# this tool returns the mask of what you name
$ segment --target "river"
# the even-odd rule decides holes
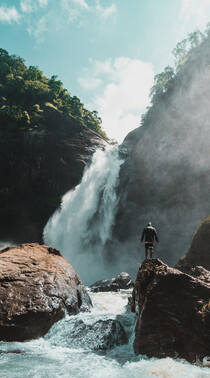
[[[210,369],[198,367],[183,361],[177,361],[170,358],[158,359],[154,358],[150,359],[143,356],[135,356],[132,346],[134,335],[134,328],[136,316],[127,310],[127,299],[130,291],[123,291],[115,293],[113,292],[105,293],[90,293],[93,304],[93,308],[91,312],[87,313],[83,313],[73,316],[67,316],[52,327],[50,331],[45,337],[35,340],[27,342],[0,342],[0,378],[24,378],[28,377],[39,378],[55,378],[59,377],[68,378],[151,378],[157,377],[166,378],[199,378],[210,377]],[[109,319],[118,319],[121,323],[126,331],[129,340],[126,345],[117,346],[107,351],[92,351],[93,342],[97,346],[98,336],[90,333],[90,337],[84,340],[80,337],[72,339],[71,337],[74,326],[78,321],[82,321],[86,324],[92,324],[100,320],[105,320]]]

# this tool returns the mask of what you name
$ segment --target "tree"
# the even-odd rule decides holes
[[[25,79],[28,80],[37,81],[41,81],[42,79],[42,75],[43,75],[42,71],[39,70],[38,67],[34,66],[29,66],[29,68],[25,71],[24,76]]]
[[[154,80],[154,84],[152,88],[151,89],[150,95],[152,99],[152,102],[156,101],[158,97],[162,96],[168,89],[175,75],[173,68],[169,66],[167,66],[162,73],[155,75]]]
[[[4,49],[0,48],[0,58],[4,58],[9,56],[8,52]]]
[[[197,31],[190,33],[187,38],[178,43],[172,52],[175,58],[175,66],[177,70],[178,71],[181,67],[187,60],[190,54],[193,50],[199,46],[204,39],[205,35],[198,30]]]
[[[189,49],[191,50],[199,46],[200,45],[204,38],[204,34],[202,33],[198,30],[197,31],[190,33],[188,37],[188,40],[190,44],[190,48]]]
[[[3,81],[6,76],[7,75],[11,72],[10,66],[5,62],[4,61],[0,61],[0,75],[1,81],[2,79]]]
[[[177,43],[176,47],[174,48],[172,52],[175,58],[175,65],[176,69],[178,68],[185,63],[188,57],[188,50],[187,48],[188,42],[187,38],[181,41],[182,42]]]
[[[33,121],[35,126],[39,120],[42,127],[44,123],[40,121],[43,114],[43,106],[46,102],[50,103],[53,108],[59,110],[80,120],[90,128],[96,131],[104,137],[107,137],[101,127],[101,120],[96,111],[91,112],[85,109],[83,104],[77,96],[72,97],[68,91],[63,87],[63,83],[54,74],[50,79],[44,76],[42,71],[38,67],[30,65],[27,69],[23,59],[15,55],[9,55],[6,50],[0,48],[0,115],[14,124],[20,125],[21,124],[26,125],[30,124],[30,131],[33,127]]]

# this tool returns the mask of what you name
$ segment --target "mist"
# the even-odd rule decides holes
[[[118,203],[118,198],[116,194],[116,189],[119,182],[119,173],[120,167],[123,161],[119,156],[117,148],[108,147],[104,150],[97,150],[93,156],[92,163],[85,171],[81,182],[74,190],[70,191],[63,197],[61,206],[48,222],[44,230],[44,241],[54,247],[58,248],[71,263],[82,279],[84,283],[88,284],[92,283],[98,279],[105,278],[116,273],[116,264],[112,265],[108,264],[105,253],[106,245],[111,236],[113,226]]]
[[[111,247],[117,257],[121,255],[121,248],[114,248],[120,245],[129,245],[127,255],[130,254],[131,258],[130,269],[136,256],[144,259],[144,248],[139,243],[139,238],[143,228],[150,220],[154,225],[159,233],[160,242],[155,255],[163,259],[172,266],[188,251],[193,235],[201,220],[210,214],[210,203],[209,199],[210,185],[210,52],[209,36],[201,45],[194,50],[187,61],[176,75],[169,90],[152,105],[149,115],[143,125],[129,134],[122,145],[128,149],[128,157],[121,168],[119,193],[120,199],[119,208],[116,218],[113,243]]]

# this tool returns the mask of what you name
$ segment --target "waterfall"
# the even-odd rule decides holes
[[[110,238],[117,208],[118,200],[116,193],[116,189],[118,185],[120,165],[124,162],[119,156],[117,148],[108,147],[103,151],[98,149],[94,154],[90,166],[86,168],[81,182],[75,189],[68,192],[62,199],[61,208],[56,211],[50,219],[44,229],[44,239],[45,243],[59,249],[70,262],[86,284],[107,276],[105,273],[106,268],[106,264],[103,253],[106,243]]]

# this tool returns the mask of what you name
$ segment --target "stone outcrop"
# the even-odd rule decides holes
[[[103,148],[105,142],[99,135],[74,118],[66,115],[52,107],[45,105],[39,115],[38,124],[38,128],[28,132],[16,127],[12,129],[1,121],[0,130],[0,148],[1,152],[0,157],[1,174],[0,193],[0,206],[2,220],[0,230],[0,240],[12,241],[14,243],[21,243],[42,241],[42,235],[43,229],[49,218],[60,205],[62,196],[69,190],[75,187],[81,180],[85,166],[90,161],[94,151],[98,148]]]
[[[133,287],[134,285],[134,283],[131,278],[129,274],[125,272],[122,272],[115,277],[116,278],[101,280],[96,282],[90,286],[91,291],[96,292],[100,292],[117,291],[121,289],[128,289]]]
[[[195,273],[193,277],[176,269],[171,268],[158,259],[152,260],[145,260],[140,267],[138,272],[133,294],[132,311],[135,311],[136,304],[138,308],[138,318],[135,331],[134,349],[136,353],[159,358],[164,357],[183,358],[190,362],[195,362],[209,356],[210,348],[210,272],[199,269]]]
[[[24,244],[18,247],[13,247],[7,248],[0,253],[0,340],[11,341],[22,341],[43,336],[50,328],[53,324],[64,316],[66,312],[73,315],[81,310],[88,310],[91,306],[91,301],[80,279],[72,267],[62,255],[54,248],[34,243],[32,244]]]
[[[208,217],[202,222],[198,228],[195,233],[189,250],[187,254],[182,258],[179,261],[176,265],[176,268],[186,272],[190,272],[191,268],[191,267],[195,267],[197,265],[201,265],[205,268],[209,270],[210,270],[210,217]]]

